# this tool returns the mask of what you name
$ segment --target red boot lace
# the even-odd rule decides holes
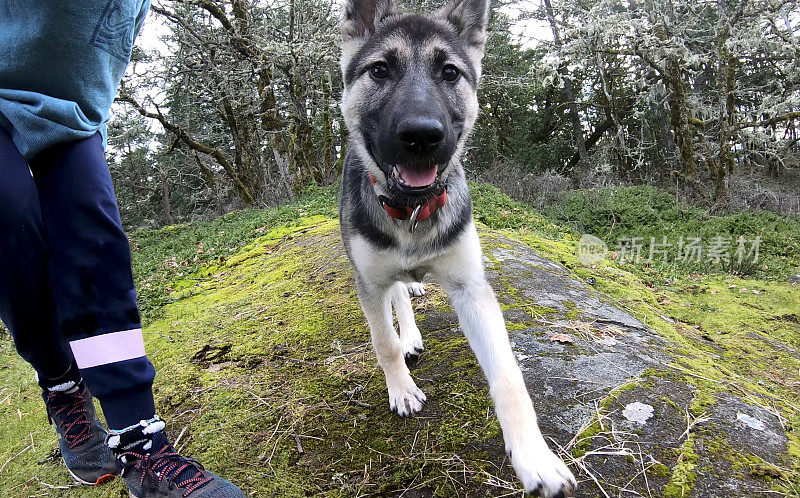
[[[135,452],[126,452],[119,456],[135,459],[134,469],[141,472],[140,485],[144,485],[145,476],[148,475],[159,483],[165,480],[172,482],[180,489],[186,489],[182,496],[186,497],[214,478],[204,476],[202,465],[191,459],[183,457],[175,451],[170,445],[166,444],[157,452],[143,455]],[[185,470],[193,466],[198,471],[193,477],[180,481],[176,481],[177,477]]]
[[[74,448],[90,438],[89,430],[91,426],[92,422],[88,417],[88,411],[84,405],[87,400],[84,389],[83,391],[67,394],[56,392],[50,392],[47,396],[47,403],[53,411],[49,414],[51,421],[57,416],[59,417],[55,421],[62,429],[70,449]]]

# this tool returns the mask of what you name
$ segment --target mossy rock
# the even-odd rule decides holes
[[[181,433],[180,446],[208,467],[240,484],[249,496],[506,496],[521,491],[504,453],[502,437],[484,379],[442,291],[434,283],[423,298],[412,298],[427,350],[410,370],[430,401],[418,416],[404,420],[390,413],[383,376],[375,361],[335,219],[317,217],[269,232],[228,257],[208,264],[169,288],[168,303],[152,312],[145,328],[147,350],[157,368],[156,397],[173,439]],[[567,460],[580,482],[579,496],[721,496],[747,496],[766,491],[791,493],[796,477],[796,421],[753,383],[734,388],[712,378],[705,364],[733,365],[724,348],[694,347],[702,338],[680,336],[671,325],[645,323],[652,313],[636,303],[651,302],[648,289],[629,274],[605,267],[595,271],[599,287],[613,293],[622,282],[631,289],[628,295],[609,297],[585,282],[586,271],[576,267],[569,243],[540,239],[534,235],[494,231],[481,227],[487,273],[506,314],[512,342],[548,442]],[[0,487],[6,495],[120,496],[121,482],[96,489],[73,490],[58,458],[49,454],[55,444],[33,381],[24,381],[28,368],[11,353],[10,340],[0,340],[0,422],[3,426],[0,448]],[[652,407],[652,415],[641,422],[630,421],[625,410],[635,403]]]

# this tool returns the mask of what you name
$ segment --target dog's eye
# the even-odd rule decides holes
[[[443,67],[442,72],[442,76],[445,81],[455,81],[459,76],[459,70],[454,65],[448,64]]]
[[[375,62],[370,68],[370,73],[373,78],[379,79],[383,79],[387,78],[389,74],[389,70],[388,65],[384,62]]]

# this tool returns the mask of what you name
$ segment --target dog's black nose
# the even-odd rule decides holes
[[[397,134],[400,141],[406,149],[413,152],[425,154],[431,152],[436,149],[445,138],[444,127],[442,123],[436,119],[428,117],[407,117],[398,124]]]

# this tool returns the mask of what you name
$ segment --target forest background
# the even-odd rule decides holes
[[[715,213],[742,210],[768,210],[783,214],[800,214],[800,38],[800,6],[795,0],[495,0],[480,95],[481,114],[464,161],[472,179],[493,183],[512,196],[543,210],[561,210],[570,190],[647,184],[666,191],[680,202]],[[335,184],[340,173],[348,139],[338,105],[342,87],[337,61],[341,5],[331,0],[162,0],[154,2],[118,99],[110,129],[109,160],[125,224],[132,230],[212,218],[236,209],[275,205],[295,198],[310,187]],[[405,7],[422,10],[432,7],[424,2]]]

